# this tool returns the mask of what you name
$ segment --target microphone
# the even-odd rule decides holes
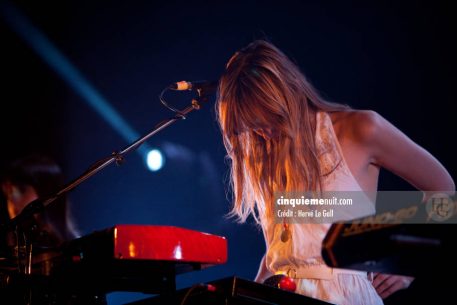
[[[186,81],[182,81],[174,83],[169,86],[170,89],[179,91],[192,90],[196,91],[201,95],[209,95],[213,93],[217,90],[218,85],[218,81],[209,81],[204,80],[200,81],[196,81],[190,82]]]

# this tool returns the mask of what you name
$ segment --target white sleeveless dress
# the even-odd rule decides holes
[[[262,223],[267,248],[266,253],[266,266],[271,273],[285,273],[294,278],[297,284],[297,293],[335,304],[344,305],[382,305],[383,301],[376,292],[366,272],[330,268],[325,265],[321,256],[321,250],[322,242],[331,224],[325,223],[321,224],[299,223],[290,224],[291,238],[286,242],[281,242],[281,235],[283,231],[283,225],[272,220],[268,223]],[[325,112],[318,112],[316,116],[316,144],[319,152],[321,169],[324,174],[321,188],[325,191],[363,191],[350,171],[344,158],[329,115]],[[368,205],[362,216],[374,213],[374,205]]]

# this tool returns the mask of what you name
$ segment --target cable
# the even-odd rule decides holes
[[[163,96],[164,96],[165,92],[169,90],[169,87],[165,87],[161,92],[159,96],[159,99],[164,106],[173,112],[177,114],[177,116],[181,118],[182,119],[186,119],[185,115],[183,114],[177,109],[169,105],[165,100]]]

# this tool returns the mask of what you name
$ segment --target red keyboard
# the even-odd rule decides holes
[[[183,228],[171,226],[131,225],[117,225],[104,231],[103,235],[112,243],[112,257],[116,259],[153,260],[189,262],[195,262],[207,264],[224,264],[227,260],[227,241],[225,237],[210,234]]]
[[[137,225],[126,225],[122,224],[96,231],[84,236],[65,243],[57,253],[48,259],[40,260],[35,260],[38,273],[49,277],[51,289],[58,291],[62,289],[73,289],[77,291],[85,291],[93,289],[100,291],[139,291],[151,293],[161,293],[165,291],[174,291],[176,275],[188,272],[200,270],[212,266],[227,263],[227,241],[225,237],[173,226]]]

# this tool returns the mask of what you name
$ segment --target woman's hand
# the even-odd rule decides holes
[[[414,279],[414,277],[395,275],[376,273],[374,273],[373,282],[372,284],[382,299],[386,298],[395,292],[399,290],[408,288]]]

